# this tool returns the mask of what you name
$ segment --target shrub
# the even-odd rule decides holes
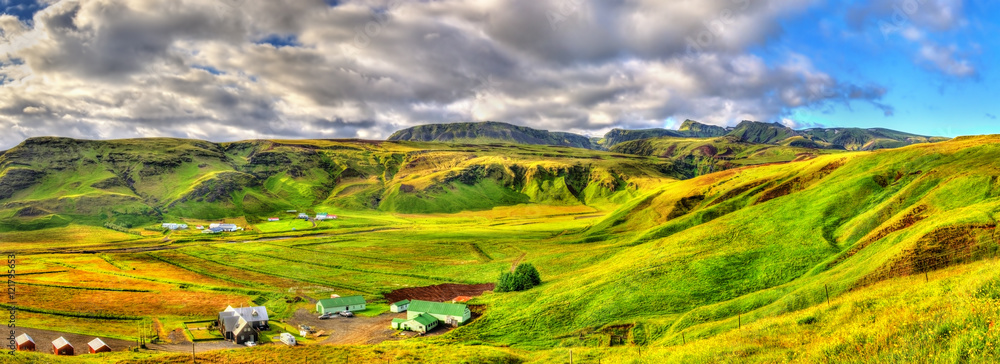
[[[495,288],[496,292],[506,292],[521,291],[529,289],[537,285],[541,284],[541,280],[540,275],[535,267],[529,263],[523,263],[518,265],[513,273],[507,272],[501,273]]]

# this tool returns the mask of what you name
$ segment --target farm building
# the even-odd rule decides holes
[[[410,300],[405,300],[397,302],[396,302],[390,305],[390,311],[395,313],[404,312],[406,311],[408,306],[409,306]]]
[[[280,221],[280,219],[275,217],[268,218],[268,221],[271,222],[275,222]]]
[[[188,229],[188,224],[169,223],[163,223],[161,226],[164,228],[171,230],[179,230]]]
[[[471,300],[473,298],[469,296],[458,296],[452,300],[452,303],[465,303]]]
[[[74,348],[64,337],[60,337],[52,342],[53,352],[56,355],[66,355],[70,356],[74,355]]]
[[[96,338],[88,343],[89,352],[93,354],[95,353],[110,352],[112,351],[110,347],[99,338]]]
[[[297,218],[300,219],[307,219],[310,217],[307,214],[303,213],[299,213]]]
[[[262,306],[256,306],[235,308],[228,306],[224,311],[219,313],[218,326],[223,336],[226,340],[230,340],[237,344],[243,344],[249,341],[256,341],[259,336],[259,331],[269,329],[268,322],[268,314],[266,308]]]
[[[209,224],[209,228],[214,232],[234,232],[239,230],[238,226],[234,224],[217,223]]]
[[[36,351],[36,346],[34,341],[31,337],[24,333],[23,333],[15,338],[16,344],[16,351]]]
[[[286,213],[297,213],[297,210],[286,210]]]
[[[411,320],[422,314],[428,314],[447,324],[455,326],[459,326],[471,319],[471,312],[466,305],[462,304],[445,303],[416,300],[412,300],[409,305],[407,318]]]
[[[411,319],[401,319],[397,318],[392,320],[392,329],[414,331],[416,332],[425,333],[437,327],[440,321],[436,318],[427,314],[420,314]]]
[[[366,302],[363,296],[357,295],[359,296],[339,297],[319,300],[316,305],[316,311],[322,314],[330,312],[333,313],[344,311],[361,311],[366,310]]]

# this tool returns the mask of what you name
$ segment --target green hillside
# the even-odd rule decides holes
[[[560,205],[599,205],[631,199],[641,186],[673,176],[680,177],[669,162],[588,150],[525,145],[455,145],[402,142],[336,141],[250,141],[220,144],[194,140],[160,139],[89,141],[58,138],[32,138],[0,157],[0,216],[5,230],[26,230],[67,225],[70,221],[99,226],[107,222],[128,227],[145,226],[169,217],[206,219],[247,216],[252,219],[279,211],[327,206],[348,209],[416,213],[449,212],[484,209],[532,202]]]
[[[827,154],[840,153],[836,150],[752,143],[742,141],[735,135],[716,138],[672,138],[666,137],[636,140],[619,144],[611,148],[612,152],[657,157],[664,160],[669,160],[684,177],[689,178],[729,169],[757,165],[805,160]]]
[[[640,345],[678,345],[681,341],[712,337],[735,329],[737,318],[745,325],[827,303],[826,291],[834,298],[890,279],[935,271],[954,265],[995,258],[1000,248],[995,229],[1000,203],[1000,175],[992,165],[1000,155],[1000,136],[963,138],[950,142],[872,153],[834,154],[796,163],[730,171],[667,184],[660,190],[638,199],[587,230],[578,249],[606,249],[609,253],[568,274],[542,271],[558,277],[549,284],[525,294],[490,296],[491,309],[509,314],[490,316],[461,337],[513,345],[540,346],[583,345],[605,334],[608,328],[624,325],[632,330],[629,337]],[[852,357],[854,351],[846,347],[827,353],[835,357]],[[551,269],[559,263],[544,260],[539,265]],[[982,282],[997,276],[995,272],[983,273]],[[873,299],[873,305],[892,304]]]
[[[352,141],[249,141],[223,144],[170,139],[95,142],[53,138],[31,139],[0,157],[0,183],[10,195],[1,201],[5,229],[32,229],[0,234],[23,257],[20,269],[42,275],[24,293],[25,325],[42,326],[56,321],[78,332],[130,338],[134,322],[66,316],[65,299],[85,304],[78,314],[157,318],[168,331],[193,318],[210,317],[221,302],[266,302],[277,321],[311,305],[294,301],[295,295],[361,294],[375,305],[386,305],[385,293],[397,288],[492,282],[519,262],[529,262],[539,269],[543,284],[523,292],[487,293],[474,299],[475,321],[442,335],[346,345],[306,345],[290,349],[272,345],[205,353],[200,362],[294,362],[303,358],[336,363],[348,355],[360,362],[423,362],[544,363],[576,361],[609,363],[714,362],[995,362],[1000,359],[996,322],[1000,309],[1000,236],[995,228],[1000,211],[1000,136],[967,137],[875,151],[848,151],[750,143],[735,135],[711,139],[655,138],[622,143],[632,155],[560,147]],[[196,215],[234,214],[261,228],[235,234],[249,244],[177,231],[168,245],[160,245],[164,234],[133,238],[98,226],[108,220],[122,224]],[[346,218],[299,233],[257,221],[263,215],[292,208],[302,211],[335,210]],[[189,354],[123,353],[78,361],[146,363],[191,361]],[[103,285],[102,296],[74,293],[77,284]],[[120,250],[122,245],[171,249],[144,251]],[[139,285],[156,293],[133,293],[120,289]],[[124,306],[103,303],[128,300],[144,303]],[[738,167],[712,173],[711,166]]]

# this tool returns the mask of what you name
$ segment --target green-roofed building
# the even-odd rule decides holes
[[[454,326],[459,326],[467,322],[471,319],[471,312],[466,305],[462,304],[443,303],[418,300],[412,300],[409,305],[407,318],[411,320],[423,314],[427,314],[447,324]]]
[[[363,296],[357,295],[359,296],[355,296],[332,298],[319,300],[316,305],[316,311],[321,314],[328,313],[335,313],[345,311],[361,311],[366,310],[366,302]]]
[[[439,325],[440,321],[433,316],[426,314],[421,314],[409,319],[403,319],[397,318],[392,320],[392,328],[399,330],[404,330],[425,333],[433,329]]]
[[[390,311],[394,313],[404,312],[407,311],[410,300],[401,300],[403,301],[396,302],[390,305]]]
[[[398,330],[402,330],[403,329],[402,324],[410,320],[399,318],[393,318],[391,322],[391,327],[394,329]]]

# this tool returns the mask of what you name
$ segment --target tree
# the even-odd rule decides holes
[[[529,289],[541,283],[540,275],[535,267],[528,263],[518,264],[513,273],[509,272],[502,272],[494,289],[498,292],[506,292],[521,291]]]
[[[520,275],[526,278],[532,287],[541,284],[541,280],[540,275],[536,268],[532,264],[528,263],[522,263],[517,266],[515,270],[515,275]]]

